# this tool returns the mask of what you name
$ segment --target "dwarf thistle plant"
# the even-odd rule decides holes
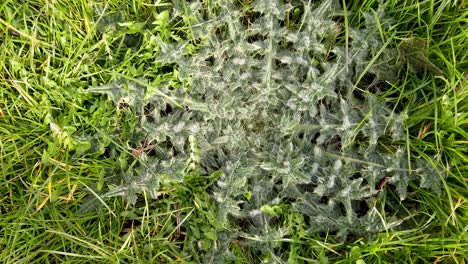
[[[440,191],[438,173],[421,160],[409,160],[405,143],[404,121],[408,113],[389,104],[370,89],[377,82],[393,81],[398,77],[394,65],[397,51],[386,46],[377,29],[376,15],[384,29],[391,25],[382,10],[372,15],[364,14],[365,27],[345,29],[340,21],[343,15],[341,1],[254,1],[244,7],[235,1],[219,0],[214,1],[175,1],[170,13],[171,22],[184,21],[189,37],[187,41],[167,41],[156,35],[151,37],[157,45],[152,63],[173,69],[173,79],[169,81],[154,80],[144,76],[90,88],[91,92],[107,93],[117,105],[124,103],[140,115],[134,143],[154,146],[152,153],[139,156],[139,166],[121,172],[126,183],[114,189],[108,196],[133,194],[130,201],[135,202],[137,193],[147,192],[156,200],[158,188],[168,182],[183,182],[185,174],[195,171],[201,178],[220,170],[222,174],[209,191],[216,202],[219,219],[225,229],[209,258],[222,260],[230,255],[214,254],[226,251],[230,241],[242,239],[262,254],[271,255],[278,246],[277,242],[291,235],[279,220],[290,214],[300,214],[310,234],[334,233],[339,240],[351,235],[366,236],[395,226],[402,222],[395,210],[381,210],[386,186],[393,186],[400,200],[406,199],[408,183],[414,180],[436,192]],[[376,78],[367,84],[362,79],[368,75]],[[348,42],[340,41],[348,29]],[[237,231],[236,225],[243,225],[243,230]]]

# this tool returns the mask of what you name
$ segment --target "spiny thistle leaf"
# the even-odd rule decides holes
[[[371,16],[366,16],[369,21],[363,29],[349,29],[350,39],[347,54],[343,45],[334,45],[335,40],[342,29],[333,17],[340,12],[340,1],[294,1],[295,5],[281,1],[254,1],[247,12],[230,0],[213,1],[175,1],[172,16],[189,14],[192,38],[200,43],[193,54],[186,48],[189,42],[169,43],[158,40],[159,50],[154,63],[174,66],[184,87],[175,89],[167,85],[154,85],[148,80],[149,89],[141,89],[132,98],[132,82],[118,90],[113,83],[89,91],[104,92],[116,103],[123,100],[135,107],[150,104],[151,108],[141,119],[139,131],[145,135],[146,140],[157,146],[154,157],[140,162],[143,168],[154,168],[151,175],[145,172],[136,173],[126,183],[135,192],[141,192],[140,183],[146,184],[146,179],[156,178],[150,188],[156,188],[164,174],[174,181],[182,181],[184,172],[199,166],[200,175],[208,175],[221,169],[224,173],[210,191],[218,206],[219,218],[227,230],[234,230],[236,222],[243,221],[246,230],[252,237],[253,251],[262,254],[273,254],[271,248],[279,245],[268,241],[286,236],[281,227],[275,226],[274,220],[284,212],[265,213],[265,208],[278,208],[279,204],[307,218],[310,233],[335,232],[337,238],[344,239],[350,234],[366,235],[385,230],[389,225],[384,220],[395,212],[379,212],[376,204],[384,193],[382,183],[395,186],[401,200],[407,196],[407,187],[410,180],[419,179],[422,186],[441,191],[435,172],[429,177],[425,176],[430,167],[420,161],[408,164],[406,149],[396,144],[388,148],[382,147],[381,140],[402,140],[404,113],[395,112],[372,93],[356,90],[353,83],[373,59],[376,65],[388,64],[393,50],[382,52],[383,56],[375,59],[383,45]],[[396,76],[391,67],[384,72],[377,66],[369,68],[371,72],[383,79]],[[243,236],[240,232],[218,235],[220,246]],[[286,16],[295,9],[303,10],[296,24],[287,26]],[[223,252],[215,254],[214,250],[205,256],[223,259]],[[197,140],[196,153],[193,148],[193,139]],[[384,22],[384,15],[379,11],[379,15]],[[166,98],[173,98],[177,105]]]

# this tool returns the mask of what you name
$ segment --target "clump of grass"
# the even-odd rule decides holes
[[[123,198],[100,199],[106,205],[99,210],[77,215],[78,210],[91,197],[99,195],[122,183],[120,175],[112,175],[110,167],[124,170],[134,168],[141,155],[151,151],[150,146],[129,145],[138,136],[137,123],[142,114],[132,111],[125,102],[115,105],[104,97],[85,92],[88,87],[123,79],[145,78],[180,85],[175,68],[153,63],[160,45],[150,35],[156,35],[168,42],[175,42],[190,36],[189,15],[178,21],[169,21],[165,12],[172,4],[148,1],[135,1],[127,5],[114,1],[104,3],[81,1],[45,1],[20,3],[9,0],[0,3],[0,122],[0,258],[6,262],[46,263],[51,262],[152,262],[199,261],[196,255],[200,246],[186,242],[199,240],[202,248],[210,249],[219,234],[216,208],[206,189],[218,178],[218,174],[200,181],[196,174],[186,176],[187,182],[164,184],[157,193],[158,201],[152,203],[147,192],[141,195],[136,206],[131,209]],[[380,28],[380,36],[385,40],[392,36],[388,46],[404,52],[405,46],[415,45],[417,62],[408,55],[399,78],[386,85],[385,101],[407,111],[405,144],[410,156],[443,166],[448,175],[444,180],[442,197],[413,185],[408,201],[403,204],[411,217],[412,227],[404,230],[389,230],[378,235],[372,241],[356,238],[346,243],[334,241],[331,236],[313,236],[306,232],[307,226],[299,214],[291,213],[283,219],[292,237],[274,242],[289,250],[287,258],[293,263],[320,262],[458,262],[466,261],[468,221],[467,192],[467,108],[466,97],[468,92],[467,73],[466,19],[468,12],[463,1],[387,1],[383,9],[393,20],[393,28]],[[346,11],[339,15],[344,29],[341,41],[346,44],[346,27],[358,27],[364,18],[364,12],[379,14],[379,1],[356,1],[346,6]],[[259,262],[258,256],[239,239],[228,245],[237,262]],[[300,15],[299,10],[290,15],[292,26]],[[375,88],[380,85],[364,78],[361,82]],[[265,208],[264,212],[277,213],[282,207]],[[258,238],[245,233],[243,239],[254,241]],[[392,195],[391,186],[382,183],[382,188]],[[241,1],[247,11],[252,1]],[[426,63],[422,68],[417,63]]]

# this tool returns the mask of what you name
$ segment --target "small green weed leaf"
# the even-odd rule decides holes
[[[281,212],[282,211],[280,207],[276,205],[272,206],[267,205],[263,205],[260,209],[260,211],[266,214],[273,216],[278,217]]]
[[[217,232],[217,231],[213,229],[214,230],[211,230],[207,232],[204,233],[207,238],[211,240],[216,241],[218,239]]]
[[[349,254],[349,258],[353,260],[356,259],[357,259],[356,263],[357,263],[361,260],[360,259],[362,256],[361,248],[358,246],[353,246],[350,251]]]
[[[155,28],[162,40],[167,41],[170,35],[172,35],[171,30],[169,24],[169,12],[170,11],[166,10],[157,15],[155,19],[157,19],[152,23],[157,26]]]
[[[119,26],[126,28],[125,32],[128,34],[132,34],[139,33],[143,32],[143,31],[145,24],[146,23],[128,22],[124,22],[122,23],[118,23]]]

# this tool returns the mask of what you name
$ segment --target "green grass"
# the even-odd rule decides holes
[[[167,4],[151,1],[136,0],[123,4],[116,0],[99,2],[89,1],[18,1],[4,0],[0,5],[0,259],[6,263],[103,263],[198,262],[194,239],[184,236],[189,228],[193,234],[202,233],[196,238],[207,248],[213,245],[209,235],[201,235],[217,224],[215,207],[205,189],[211,182],[190,182],[165,186],[160,192],[162,198],[156,203],[143,196],[143,204],[130,208],[123,198],[104,199],[100,210],[82,214],[76,213],[94,191],[106,191],[109,183],[119,184],[119,175],[109,175],[109,168],[128,168],[134,166],[137,146],[128,146],[136,125],[137,115],[124,107],[117,107],[104,96],[88,93],[86,88],[122,78],[129,79],[141,76],[160,81],[175,80],[175,72],[153,63],[152,57],[158,46],[150,36],[157,33],[165,40],[189,37],[189,28],[182,22],[169,26],[163,15]],[[291,240],[278,242],[291,245],[290,259],[302,263],[364,263],[465,263],[468,259],[468,47],[468,7],[463,1],[408,0],[404,1],[387,1],[387,10],[394,20],[392,27],[379,33],[390,46],[402,46],[410,40],[425,39],[425,45],[417,47],[418,62],[407,59],[409,66],[402,70],[401,78],[393,83],[383,99],[409,113],[406,122],[408,154],[415,158],[425,159],[446,170],[441,196],[414,186],[405,205],[412,218],[412,226],[403,230],[389,230],[370,241],[361,237],[343,244],[324,237],[311,237],[303,232],[303,224],[292,216],[288,220],[294,234]],[[357,26],[363,22],[362,11],[377,10],[377,0],[348,3],[342,25]],[[240,244],[230,245],[240,264],[260,261]],[[122,150],[118,159],[109,158],[108,151],[111,144]],[[435,75],[432,66],[410,67],[417,63],[433,65],[443,73]],[[94,134],[89,145],[79,138]]]

